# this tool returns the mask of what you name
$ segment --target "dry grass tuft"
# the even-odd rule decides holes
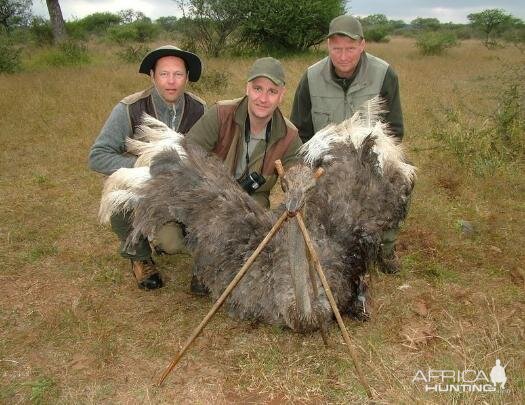
[[[220,311],[161,389],[151,385],[212,304],[208,299],[196,298],[188,293],[192,259],[187,256],[160,257],[158,263],[169,284],[158,292],[142,292],[135,287],[128,264],[117,256],[117,242],[110,230],[96,224],[102,177],[87,171],[86,154],[113,105],[124,96],[145,87],[149,80],[136,74],[136,66],[122,64],[106,45],[92,46],[94,64],[80,68],[55,68],[0,77],[1,144],[0,281],[4,287],[0,296],[0,403],[346,403],[367,401],[335,323],[329,331],[330,347],[325,348],[319,335],[299,335],[279,328],[235,321]],[[511,48],[488,51],[476,42],[464,42],[445,57],[420,57],[412,40],[394,38],[389,44],[372,44],[371,52],[391,62],[399,74],[407,131],[405,142],[411,158],[420,171],[409,217],[398,242],[404,270],[395,276],[372,273],[373,320],[363,325],[345,318],[378,403],[521,403],[525,402],[524,299],[525,194],[523,161],[511,170],[497,170],[485,178],[470,174],[431,134],[435,113],[443,104],[455,108],[466,104],[487,111],[492,101],[483,90],[482,81],[498,74],[502,61],[519,66],[525,60]],[[411,382],[418,369],[474,369],[489,372],[497,357],[507,364],[507,389],[500,393],[425,393],[422,384]],[[245,75],[252,59],[206,59],[207,83],[193,90],[210,103],[243,95]],[[284,58],[289,87],[283,110],[289,114],[296,84],[305,68],[317,59],[318,55]],[[476,232],[466,235],[457,224],[469,220]],[[227,87],[221,84],[222,73],[228,76]]]

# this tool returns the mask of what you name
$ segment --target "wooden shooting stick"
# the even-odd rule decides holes
[[[303,218],[302,214],[299,210],[295,216],[297,220],[307,246],[311,259],[320,279],[325,291],[332,309],[335,315],[338,324],[352,359],[358,375],[358,377],[366,392],[369,398],[373,398],[371,390],[367,380],[359,364],[358,357],[356,352],[351,342],[350,337],[345,326],[332,293],[330,287],[326,278],[313,244],[306,227]],[[280,160],[275,161],[276,170],[282,179],[284,175],[284,169]],[[318,170],[313,177],[319,178],[324,172],[324,169],[321,173],[318,168]],[[312,283],[315,284],[315,280],[312,279]]]

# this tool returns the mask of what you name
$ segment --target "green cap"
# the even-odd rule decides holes
[[[285,86],[285,75],[284,70],[281,63],[276,59],[272,57],[265,57],[256,60],[249,71],[247,81],[249,82],[259,77],[265,77],[271,80],[275,84],[279,86]]]
[[[348,15],[342,15],[335,18],[330,22],[329,29],[329,33],[327,37],[334,35],[344,35],[349,37],[355,40],[364,38],[362,27],[360,21],[356,18],[352,16]]]

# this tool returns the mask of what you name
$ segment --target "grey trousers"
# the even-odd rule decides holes
[[[151,246],[152,245],[164,252],[168,254],[184,253],[187,252],[185,246],[184,237],[181,226],[177,223],[171,222],[166,223],[156,234],[151,240],[143,236],[140,237],[137,243],[130,245],[126,244],[127,239],[132,230],[132,216],[131,212],[120,212],[111,216],[111,226],[113,231],[118,237],[120,241],[120,247],[119,251],[121,256],[128,259],[137,260],[147,260],[151,258],[152,251]]]

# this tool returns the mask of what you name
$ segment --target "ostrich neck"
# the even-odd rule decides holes
[[[289,263],[296,301],[297,315],[297,319],[310,319],[312,312],[312,301],[309,286],[309,263],[306,250],[305,242],[298,224],[297,220],[290,220],[287,225],[287,233],[289,249]]]

